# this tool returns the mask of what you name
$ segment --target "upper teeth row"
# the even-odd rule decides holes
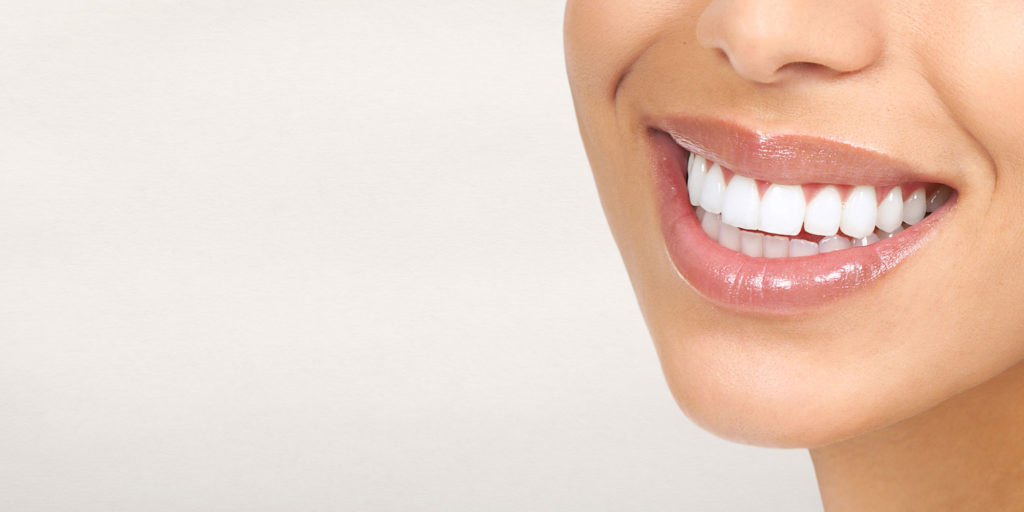
[[[740,228],[790,236],[798,235],[802,229],[814,235],[831,236],[840,231],[855,239],[867,237],[877,228],[891,233],[904,224],[913,225],[943,204],[950,197],[951,189],[943,186],[927,197],[924,187],[916,188],[905,201],[901,187],[893,187],[879,203],[875,188],[870,186],[854,186],[844,202],[837,187],[830,185],[824,186],[808,203],[801,185],[786,185],[770,184],[761,198],[756,180],[735,174],[727,185],[722,168],[717,164],[691,153],[689,158],[687,186],[691,204],[712,213],[721,214],[722,222]]]

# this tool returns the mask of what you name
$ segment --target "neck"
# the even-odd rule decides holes
[[[926,412],[892,426],[854,438],[810,450],[823,502],[828,512],[910,510],[1024,510],[1024,364],[1020,364],[995,379],[953,398]]]

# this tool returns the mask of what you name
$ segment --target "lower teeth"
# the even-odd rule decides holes
[[[795,237],[790,237],[740,229],[722,222],[720,214],[707,213],[702,207],[696,207],[696,214],[703,230],[709,237],[728,249],[739,252],[751,257],[779,258],[807,256],[870,245],[884,239],[891,238],[909,226],[904,224],[893,232],[876,231],[865,238],[853,239],[839,234],[827,237],[820,237],[817,241]]]
[[[937,183],[909,182],[890,187],[882,187],[819,184],[821,188],[768,183],[741,176],[701,156],[690,153],[685,166],[685,202],[693,206],[704,231],[722,246],[752,257],[778,258],[807,256],[870,245],[896,235],[939,209],[952,197],[954,190],[949,186]]]

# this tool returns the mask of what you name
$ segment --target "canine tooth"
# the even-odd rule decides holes
[[[804,220],[806,205],[802,188],[798,185],[780,185],[772,184],[767,190],[761,200],[759,215],[759,229],[766,232],[784,235],[796,235],[801,231]]]
[[[764,235],[760,233],[754,233],[745,231],[741,231],[740,237],[741,245],[741,252],[746,255],[752,257],[762,257],[764,253]]]
[[[786,258],[789,254],[789,238],[781,236],[766,235],[764,239],[764,257],[769,258]]]
[[[877,227],[885,231],[890,232],[894,230],[902,224],[903,214],[903,208],[902,189],[898,186],[893,188],[877,206],[877,216],[876,223]]]
[[[740,235],[740,230],[736,227],[722,221],[719,228],[718,239],[719,244],[734,251],[739,251],[741,246]]]
[[[850,248],[852,245],[850,239],[839,235],[836,235],[824,238],[819,242],[820,253],[826,253]]]
[[[699,222],[702,221],[707,212],[702,208],[698,206],[695,209],[695,213],[697,218]]]
[[[862,238],[873,232],[876,223],[877,211],[877,199],[874,187],[868,186],[857,186],[852,189],[844,205],[840,225],[840,231],[852,238]]]
[[[852,240],[850,244],[854,247],[857,247],[870,245],[879,241],[880,237],[874,233],[872,233],[866,237]]]
[[[903,222],[909,225],[913,225],[922,220],[926,213],[926,190],[922,187],[914,191],[903,204]]]
[[[719,214],[722,212],[722,205],[724,201],[725,190],[726,184],[725,184],[723,172],[719,164],[714,163],[704,177],[700,201],[702,207],[709,212]]]
[[[700,202],[700,197],[702,190],[704,178],[707,172],[707,166],[706,161],[703,157],[690,153],[688,165],[688,176],[687,185],[690,201],[693,206],[699,206]]]
[[[946,186],[940,186],[928,197],[926,211],[929,213],[936,211],[949,199],[952,193],[952,189]]]
[[[819,248],[818,244],[810,241],[799,239],[791,239],[789,245],[789,256],[792,257],[809,256],[819,254]]]
[[[712,239],[717,241],[720,228],[720,215],[707,212],[701,221],[701,225],[706,234]]]
[[[833,186],[824,186],[818,193],[807,205],[804,223],[804,229],[809,233],[824,236],[834,235],[838,232],[842,211],[842,201],[838,189]]]
[[[734,174],[726,189],[722,210],[722,222],[740,228],[754,230],[758,229],[758,218],[760,201],[757,183],[752,179]]]

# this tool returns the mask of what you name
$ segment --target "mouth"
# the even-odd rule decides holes
[[[686,118],[661,122],[649,127],[660,198],[661,226],[669,257],[681,277],[702,296],[715,304],[740,311],[774,314],[794,313],[825,306],[882,278],[921,248],[927,237],[957,202],[956,190],[924,172],[879,153],[837,141],[801,135],[767,135],[722,121]]]

